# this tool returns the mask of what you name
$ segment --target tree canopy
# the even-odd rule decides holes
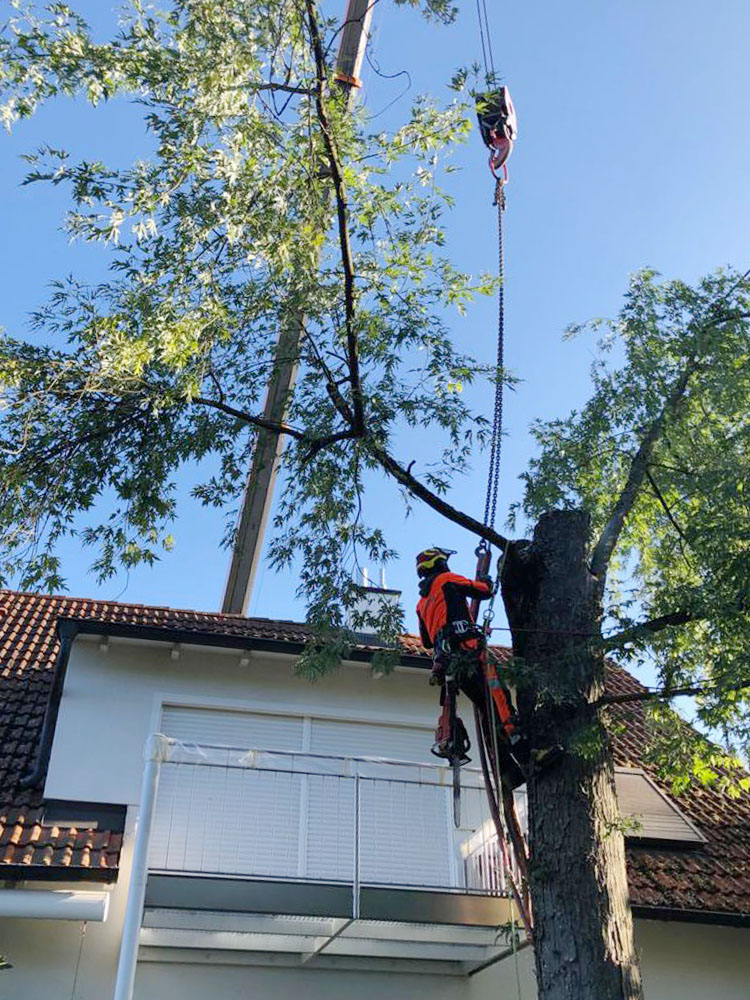
[[[3,119],[9,127],[55,96],[81,96],[94,104],[123,95],[140,104],[156,151],[123,170],[76,159],[66,150],[45,148],[29,156],[29,181],[69,185],[72,205],[66,223],[70,237],[109,245],[112,279],[97,287],[64,280],[34,316],[44,347],[4,337],[0,364],[4,393],[2,440],[4,492],[0,506],[6,578],[15,573],[23,586],[59,587],[62,581],[53,546],[62,534],[76,529],[96,551],[95,571],[106,577],[118,565],[154,560],[169,543],[175,506],[174,475],[179,467],[213,455],[217,471],[194,491],[207,504],[228,509],[228,535],[234,530],[234,506],[241,495],[279,332],[302,321],[305,334],[294,350],[301,369],[285,426],[287,475],[273,557],[278,565],[304,550],[303,586],[317,615],[342,624],[341,596],[351,592],[345,555],[355,545],[380,562],[390,555],[383,531],[359,517],[363,470],[379,467],[409,486],[418,483],[389,451],[396,426],[440,427],[445,447],[425,472],[421,491],[437,500],[452,473],[467,468],[475,442],[486,434],[486,422],[457,394],[435,394],[435,383],[482,374],[451,342],[447,309],[463,309],[473,294],[493,288],[489,276],[473,279],[454,267],[445,249],[443,219],[449,200],[440,188],[441,155],[470,132],[470,104],[458,94],[445,105],[420,97],[398,131],[373,133],[362,110],[345,113],[344,93],[333,81],[331,63],[339,26],[322,18],[315,2],[177,2],[163,16],[135,1],[115,40],[97,45],[84,22],[64,5],[20,5],[2,40]],[[82,525],[81,518],[105,494],[110,509],[104,519]],[[447,19],[451,9],[435,1],[422,5],[426,14]]]
[[[492,428],[461,394],[435,392],[437,382],[502,377],[455,348],[450,313],[496,287],[492,277],[463,274],[446,245],[445,220],[452,203],[440,185],[454,145],[470,135],[473,115],[471,73],[457,71],[448,101],[420,96],[396,131],[374,131],[362,108],[349,111],[332,71],[338,28],[314,0],[173,0],[163,12],[131,0],[115,38],[100,43],[69,6],[16,2],[0,39],[0,114],[10,129],[49,100],[71,96],[97,105],[121,97],[141,105],[152,151],[123,170],[48,146],[29,155],[28,181],[68,185],[71,203],[65,224],[71,237],[107,246],[111,276],[97,287],[65,279],[32,317],[39,336],[33,343],[8,334],[0,340],[0,577],[27,587],[57,589],[64,583],[55,545],[73,531],[95,551],[95,570],[104,578],[118,566],[155,561],[171,543],[177,470],[211,457],[216,471],[194,488],[203,503],[226,510],[229,541],[258,427],[284,433],[286,473],[271,555],[277,566],[303,554],[300,585],[313,620],[331,640],[308,657],[310,670],[324,670],[346,647],[345,614],[355,597],[344,554],[355,549],[382,563],[393,556],[385,525],[363,521],[362,502],[367,474],[381,469],[410,502],[420,501],[502,548],[507,540],[446,501],[451,476],[468,471]],[[748,746],[750,511],[748,396],[750,388],[749,277],[726,268],[691,286],[646,271],[634,276],[617,319],[592,324],[600,338],[591,399],[579,413],[535,427],[540,453],[529,463],[522,514],[531,520],[555,506],[585,507],[593,519],[592,571],[606,584],[605,647],[615,655],[654,661],[663,691],[698,690],[700,717],[735,748]],[[260,414],[278,336],[297,323],[304,331],[293,352],[301,367],[285,423],[269,428]],[[434,428],[440,445],[417,469],[396,453],[395,440],[405,429]],[[428,16],[448,22],[455,12],[444,0],[410,1]],[[395,615],[377,625],[391,639],[401,624]]]

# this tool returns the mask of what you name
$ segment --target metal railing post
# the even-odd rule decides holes
[[[360,846],[361,824],[361,806],[360,797],[361,793],[359,767],[355,761],[354,788],[354,842],[353,865],[352,912],[352,920],[358,920],[360,915]]]

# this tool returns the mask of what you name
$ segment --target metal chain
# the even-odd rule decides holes
[[[500,179],[496,189],[496,202],[498,210],[498,273],[499,281],[498,304],[498,327],[495,398],[488,478],[484,515],[484,525],[494,528],[496,514],[502,444],[503,416],[503,377],[504,355],[504,248],[502,223],[505,200],[503,184]]]

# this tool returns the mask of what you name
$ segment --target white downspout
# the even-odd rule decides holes
[[[148,870],[148,851],[155,806],[161,763],[168,759],[170,741],[162,734],[151,734],[144,747],[145,763],[141,788],[139,812],[137,821],[130,881],[113,998],[117,1000],[132,1000]]]

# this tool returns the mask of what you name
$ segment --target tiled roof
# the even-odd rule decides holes
[[[152,627],[177,632],[296,644],[304,643],[311,635],[310,627],[299,623],[102,601],[0,592],[0,862],[9,874],[33,871],[111,879],[116,875],[122,834],[105,831],[77,831],[42,825],[42,787],[19,790],[20,779],[34,767],[59,644],[55,625],[60,618]],[[627,852],[632,901],[637,907],[744,915],[750,914],[750,795],[734,801],[715,789],[695,787],[674,800],[709,840],[698,848],[666,849],[630,846]],[[626,728],[616,739],[616,762],[623,766],[643,766],[642,753],[649,739],[643,708],[635,702],[617,710]],[[614,693],[638,692],[640,684],[626,672],[616,667],[609,672],[608,688]],[[411,656],[427,656],[416,636],[403,636],[404,654]],[[510,654],[504,647],[494,647],[499,659]]]
[[[83,871],[91,875],[96,868],[105,879],[115,874],[122,840],[120,833],[66,829],[43,825],[42,786],[23,790],[18,783],[35,765],[59,644],[56,626],[59,619],[76,619],[177,631],[203,637],[212,635],[240,640],[303,644],[311,637],[312,629],[302,623],[114,602],[0,591],[0,865],[24,867],[27,872],[34,866]],[[405,655],[426,655],[416,637],[404,637]],[[357,648],[365,651],[375,647],[363,642]]]
[[[736,800],[714,788],[695,784],[679,797],[664,789],[687,817],[697,825],[708,841],[698,849],[678,849],[674,850],[628,846],[628,874],[632,901],[642,907],[735,914],[750,917],[750,794],[745,794]],[[650,737],[642,704],[631,703],[616,710],[623,727],[615,742],[616,763],[621,766],[644,767],[643,754]],[[640,684],[624,670],[616,668],[609,673],[608,688],[614,695],[642,691]]]

